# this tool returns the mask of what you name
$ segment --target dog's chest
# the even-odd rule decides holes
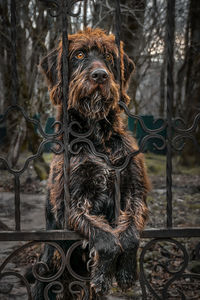
[[[80,155],[71,157],[70,162],[70,184],[69,186],[71,199],[80,203],[87,202],[90,208],[90,212],[97,215],[101,214],[106,216],[106,217],[110,222],[113,218],[114,205],[115,189],[115,171],[111,168],[109,166],[104,159],[98,157],[90,154],[91,155]]]

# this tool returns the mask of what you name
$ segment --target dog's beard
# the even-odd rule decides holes
[[[101,93],[99,90],[97,90],[89,96],[84,97],[79,100],[79,111],[85,116],[92,119],[97,119],[97,120],[105,118],[108,114],[113,102],[113,99],[111,98],[107,98],[103,95]]]
[[[93,84],[88,80],[86,75],[80,76],[79,73],[79,77],[75,78],[70,84],[69,89],[69,97],[68,108],[73,108],[77,110],[82,115],[87,118],[99,120],[106,118],[111,108],[115,108],[118,103],[119,97],[119,86],[115,83],[113,79],[111,79],[106,83],[100,86],[97,84]]]

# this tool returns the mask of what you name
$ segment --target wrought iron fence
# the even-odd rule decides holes
[[[73,135],[77,144],[82,142],[87,143],[94,154],[104,159],[111,168],[115,170],[116,178],[115,206],[116,208],[115,214],[117,217],[120,205],[120,172],[125,169],[131,158],[144,150],[145,145],[149,140],[155,139],[163,143],[155,146],[159,151],[167,147],[167,162],[166,167],[167,187],[166,228],[160,229],[149,229],[144,231],[141,235],[142,240],[149,239],[143,248],[140,254],[140,282],[142,293],[142,299],[187,299],[179,285],[174,296],[170,294],[170,288],[179,281],[187,279],[188,284],[194,286],[194,290],[199,288],[200,275],[187,272],[189,257],[186,247],[177,238],[183,238],[200,237],[200,228],[173,228],[172,215],[173,210],[172,195],[172,151],[179,151],[183,148],[184,144],[179,142],[187,138],[192,139],[194,143],[197,143],[193,134],[197,128],[200,117],[200,113],[197,113],[190,128],[186,128],[178,127],[176,120],[172,120],[173,86],[173,45],[174,41],[173,30],[173,17],[175,5],[174,1],[168,1],[167,12],[167,70],[167,120],[163,119],[160,127],[152,130],[146,127],[141,117],[131,113],[123,101],[119,101],[119,104],[126,114],[139,122],[141,127],[147,134],[142,140],[140,144],[139,150],[128,155],[124,163],[120,166],[114,167],[105,155],[96,151],[93,144],[89,139],[91,132],[87,132],[82,134],[78,133],[73,130],[73,124],[69,124],[67,106],[68,88],[68,84],[63,84],[63,106],[63,122],[60,126],[59,132],[52,134],[45,133],[39,121],[28,116],[24,108],[18,105],[17,92],[19,84],[16,63],[16,11],[15,0],[11,0],[11,7],[12,71],[12,106],[10,106],[1,118],[0,122],[4,122],[10,112],[20,111],[26,121],[36,125],[43,139],[36,154],[31,156],[25,161],[24,165],[20,170],[16,170],[11,167],[6,159],[0,157],[0,160],[14,178],[15,210],[15,231],[4,231],[0,232],[0,241],[34,241],[27,243],[13,252],[7,258],[0,267],[0,278],[11,276],[19,278],[26,288],[28,299],[32,299],[31,289],[27,280],[22,274],[15,270],[11,271],[6,269],[9,263],[16,255],[33,245],[45,243],[52,246],[59,252],[61,259],[60,267],[55,274],[48,277],[41,276],[38,272],[38,266],[42,263],[36,262],[33,266],[33,273],[35,278],[39,281],[47,283],[44,292],[44,299],[48,299],[48,291],[54,287],[54,291],[57,295],[63,291],[63,285],[59,280],[66,267],[74,279],[69,288],[73,297],[77,298],[82,289],[83,299],[88,299],[89,292],[86,283],[91,279],[83,277],[75,272],[70,264],[70,258],[74,250],[82,244],[82,237],[74,232],[67,230],[67,222],[65,222],[65,230],[43,231],[21,231],[20,196],[20,177],[26,170],[30,162],[40,156],[46,143],[53,143],[59,146],[57,150],[53,149],[51,150],[58,154],[64,152],[64,162],[67,167],[69,160],[69,152],[73,152],[73,147],[69,143],[69,134]],[[67,59],[68,47],[68,20],[67,15],[76,17],[81,12],[73,13],[73,5],[82,0],[42,0],[46,4],[52,17],[62,18],[62,31],[63,53],[62,59],[63,73],[62,82],[68,83],[68,63]],[[166,250],[165,254],[166,262],[161,257],[157,266],[163,269],[167,277],[166,283],[158,291],[156,287],[150,280],[145,271],[144,264],[146,254],[154,249],[163,248],[165,244],[171,244],[176,254]],[[115,33],[117,46],[120,52],[120,32],[121,24],[120,1],[116,0],[115,25]],[[69,249],[66,256],[63,250],[56,241],[59,240],[77,240]],[[69,209],[69,195],[68,184],[65,184],[65,220],[67,221]],[[172,259],[177,259],[178,263],[176,270],[172,270],[170,263]],[[200,242],[198,242],[195,250],[198,258],[200,258]],[[64,135],[64,143],[56,139],[61,133]],[[167,133],[166,140],[160,133],[166,129]],[[68,183],[68,174],[65,166],[65,182]],[[118,65],[118,71],[120,77],[120,69]],[[54,126],[59,123],[55,121]],[[161,255],[164,253],[158,251]],[[176,133],[172,135],[172,131]]]

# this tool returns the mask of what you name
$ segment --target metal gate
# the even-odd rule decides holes
[[[167,13],[168,18],[167,25],[167,53],[168,58],[167,65],[168,69],[167,78],[167,120],[163,119],[160,127],[152,130],[146,127],[141,117],[136,115],[131,114],[129,110],[121,100],[119,104],[127,115],[137,120],[143,129],[147,134],[142,140],[140,144],[139,151],[132,153],[121,167],[115,170],[117,176],[116,187],[119,187],[120,177],[120,173],[127,165],[132,156],[144,151],[145,144],[152,139],[158,140],[162,143],[154,146],[159,150],[163,150],[166,146],[167,152],[167,161],[166,168],[167,188],[166,227],[161,229],[148,229],[143,232],[141,238],[147,241],[141,251],[139,260],[140,268],[140,277],[139,279],[142,292],[142,299],[187,299],[180,285],[175,289],[177,294],[171,295],[169,290],[178,282],[184,280],[195,289],[199,289],[200,281],[200,274],[187,272],[187,268],[189,260],[189,255],[185,246],[178,238],[185,238],[200,237],[200,228],[174,228],[172,221],[173,204],[172,197],[172,152],[177,149],[177,142],[184,138],[193,138],[193,134],[197,128],[200,117],[200,113],[197,113],[192,126],[186,129],[182,129],[172,119],[173,79],[173,40],[172,36],[173,32],[173,25],[171,18],[174,12],[174,1],[168,0]],[[88,299],[88,292],[86,283],[90,278],[85,278],[75,273],[70,265],[70,258],[75,248],[81,245],[81,236],[74,232],[68,230],[40,231],[22,231],[20,217],[20,177],[26,170],[30,161],[41,155],[44,145],[50,142],[59,144],[59,151],[64,151],[65,164],[68,164],[68,139],[69,133],[73,134],[76,138],[77,143],[84,142],[88,144],[95,155],[102,157],[102,154],[96,152],[91,142],[88,138],[90,133],[86,133],[81,136],[77,133],[72,131],[72,127],[68,124],[67,105],[67,101],[63,101],[64,113],[63,123],[60,130],[63,130],[64,136],[64,145],[55,138],[61,133],[50,134],[44,132],[39,121],[29,117],[23,107],[18,105],[18,100],[15,93],[18,85],[18,80],[16,62],[16,13],[15,0],[11,0],[11,15],[12,61],[12,106],[10,106],[1,118],[0,122],[4,121],[10,112],[20,111],[27,122],[30,122],[38,127],[39,132],[43,138],[43,142],[41,143],[37,154],[28,158],[21,170],[15,170],[10,167],[8,161],[0,157],[0,159],[14,178],[15,210],[15,231],[0,231],[0,238],[1,242],[8,241],[33,241],[26,244],[13,252],[4,262],[0,267],[0,278],[12,275],[20,279],[26,288],[28,299],[32,299],[31,290],[29,283],[24,276],[17,271],[8,271],[7,267],[9,263],[14,257],[25,249],[36,244],[46,243],[55,247],[60,254],[62,262],[57,273],[47,278],[41,276],[37,271],[38,261],[33,267],[33,272],[36,279],[47,283],[44,293],[44,298],[48,300],[48,291],[56,286],[56,293],[62,292],[63,287],[59,279],[66,267],[74,278],[74,282],[69,287],[72,294],[75,299],[81,289],[84,293],[84,299]],[[44,0],[52,17],[62,18],[63,64],[63,76],[62,81],[68,82],[68,69],[67,59],[68,43],[67,34],[68,30],[67,15],[76,17],[79,13],[73,13],[72,11],[74,4],[82,0],[54,0],[46,1]],[[164,264],[161,259],[156,268],[162,267],[166,275],[166,282],[158,291],[156,287],[150,280],[145,271],[144,263],[147,252],[152,251],[156,247],[163,247],[162,244],[170,244],[177,252],[176,258],[168,249],[165,253],[166,260]],[[115,27],[116,44],[120,49],[120,0],[115,0],[116,7],[115,18],[116,22]],[[67,258],[61,247],[55,242],[58,240],[80,240],[72,245],[67,254]],[[65,193],[66,221],[67,219],[69,192],[66,186]],[[170,260],[178,260],[178,267],[174,270],[170,270]],[[63,86],[63,98],[67,99],[68,91],[68,87],[65,83]],[[116,207],[119,207],[120,192],[117,188],[115,200],[116,202]],[[200,242],[198,242],[195,249],[197,257],[200,257]],[[160,133],[166,128],[167,134],[166,140]],[[66,183],[68,180],[66,172],[65,177]]]

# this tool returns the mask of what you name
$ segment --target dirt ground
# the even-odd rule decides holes
[[[200,226],[200,169],[186,169],[178,167],[176,162],[174,162],[173,183],[173,225],[176,227],[193,227]],[[45,218],[44,213],[47,181],[39,181],[31,163],[26,171],[21,177],[21,218],[22,230],[45,230]],[[164,156],[148,154],[146,156],[148,171],[152,184],[152,190],[148,197],[148,204],[150,212],[150,216],[147,228],[162,228],[166,226],[166,179],[165,168],[166,162]],[[1,174],[0,185],[0,230],[14,230],[14,208],[13,177],[5,170],[0,170]],[[23,300],[27,299],[26,291],[19,279],[13,276],[9,276],[2,279],[0,283],[0,299],[3,300],[13,299],[18,300]],[[158,255],[163,254],[156,246],[153,250],[148,252],[145,258],[144,264],[149,280],[155,288],[161,288],[166,280],[171,277],[163,275],[161,271],[155,271],[154,264],[158,259]],[[195,247],[200,241],[194,238],[186,240],[181,239],[181,242],[187,247],[190,258],[190,262],[186,271],[191,271],[200,274],[200,254],[195,256],[194,251]],[[35,250],[31,249],[26,254],[26,260],[23,253],[21,253],[7,264],[6,271],[18,271],[23,273],[26,265],[35,254]],[[114,283],[110,295],[106,298],[110,300],[125,299],[142,299],[139,283],[127,292],[122,294]],[[0,265],[13,250],[23,245],[23,242],[2,242],[0,248]],[[193,284],[187,283],[188,299],[199,299],[200,291],[200,281]],[[167,245],[168,253],[173,252],[174,257],[179,257],[179,263],[181,264],[179,255],[175,248],[171,248]],[[176,295],[169,299],[181,299],[180,294]],[[142,239],[141,246],[142,250],[147,241]],[[182,288],[185,282],[182,282]]]

